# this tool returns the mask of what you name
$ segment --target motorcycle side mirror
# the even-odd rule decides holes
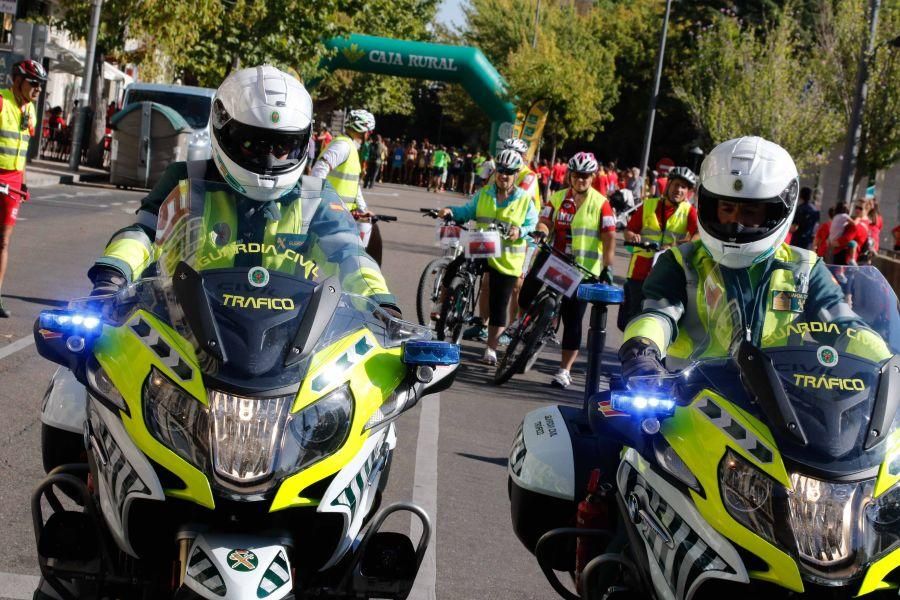
[[[48,360],[68,368],[76,374],[81,373],[85,358],[90,355],[95,340],[102,332],[102,319],[97,315],[89,312],[66,310],[45,310],[40,313],[34,324],[33,332],[38,353]]]

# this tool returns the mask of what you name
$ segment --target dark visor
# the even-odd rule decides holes
[[[709,191],[701,185],[698,195],[698,218],[704,229],[717,239],[726,242],[741,244],[754,242],[763,239],[780,226],[789,215],[790,209],[781,196],[767,199],[746,199],[720,195]],[[719,219],[719,205],[721,201],[737,204],[739,215],[743,206],[764,206],[764,213],[761,224],[757,225],[742,224],[738,218],[735,222],[721,223]]]
[[[223,125],[214,131],[220,146],[229,158],[240,166],[255,173],[266,175],[275,175],[288,171],[304,160],[306,155],[310,136],[310,128],[298,131],[275,130],[242,124],[234,119],[230,119]]]

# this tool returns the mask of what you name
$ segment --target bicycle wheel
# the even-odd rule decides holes
[[[434,303],[439,299],[442,278],[445,270],[450,261],[448,257],[441,257],[433,260],[428,263],[422,273],[419,280],[417,290],[417,302],[416,306],[419,323],[426,326],[430,324],[430,313]]]
[[[532,366],[544,344],[548,329],[552,327],[554,314],[559,300],[549,295],[537,300],[526,313],[519,328],[515,332],[503,356],[498,363],[494,378],[495,385],[501,385],[518,373],[523,373]]]
[[[457,327],[458,315],[459,311],[457,307],[459,303],[462,289],[464,285],[462,278],[454,276],[448,288],[446,298],[441,307],[438,321],[436,327],[437,339],[442,341],[448,339],[453,342],[454,335],[454,331]]]

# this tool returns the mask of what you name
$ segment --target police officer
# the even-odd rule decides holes
[[[663,254],[645,281],[643,311],[628,323],[619,353],[624,377],[660,375],[668,369],[685,367],[693,351],[714,332],[708,330],[723,324],[710,324],[710,316],[722,308],[724,302],[737,301],[750,341],[760,347],[782,346],[788,342],[783,333],[794,320],[840,323],[858,321],[825,264],[813,253],[784,243],[795,213],[799,190],[798,170],[788,152],[774,143],[758,137],[744,137],[723,142],[710,153],[701,166],[698,196],[700,240],[684,243]],[[865,349],[846,348],[852,353],[865,354]],[[720,277],[708,277],[715,270]]]
[[[260,243],[271,237],[277,247],[315,257],[336,268],[344,290],[369,297],[396,316],[400,312],[375,261],[363,252],[354,222],[331,183],[317,177],[302,177],[312,122],[312,104],[309,94],[297,79],[271,66],[264,65],[237,71],[228,76],[218,89],[213,101],[211,160],[173,163],[143,202],[136,223],[116,233],[109,242],[103,255],[89,271],[95,294],[109,293],[138,278],[152,261],[159,208],[171,191],[186,180],[196,179],[227,183],[233,190],[234,206],[215,219],[207,219],[215,228],[206,237],[215,236],[217,245]],[[265,258],[241,255],[233,260],[261,260]]]

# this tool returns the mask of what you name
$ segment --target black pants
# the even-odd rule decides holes
[[[624,302],[619,308],[617,320],[617,326],[623,333],[629,321],[641,311],[642,303],[644,298],[642,290],[643,280],[637,280],[629,278],[625,283],[624,289],[625,295]]]
[[[506,275],[489,266],[486,259],[478,261],[485,274],[489,274],[489,326],[504,327],[508,324],[508,305],[518,277],[514,275]],[[459,256],[450,263],[445,270],[442,282],[443,287],[447,289],[463,263],[467,259],[463,256]]]
[[[572,350],[576,351],[580,349],[582,340],[582,327],[584,315],[587,307],[587,303],[574,298],[563,297],[561,305],[560,314],[564,328],[561,346],[562,350]]]

